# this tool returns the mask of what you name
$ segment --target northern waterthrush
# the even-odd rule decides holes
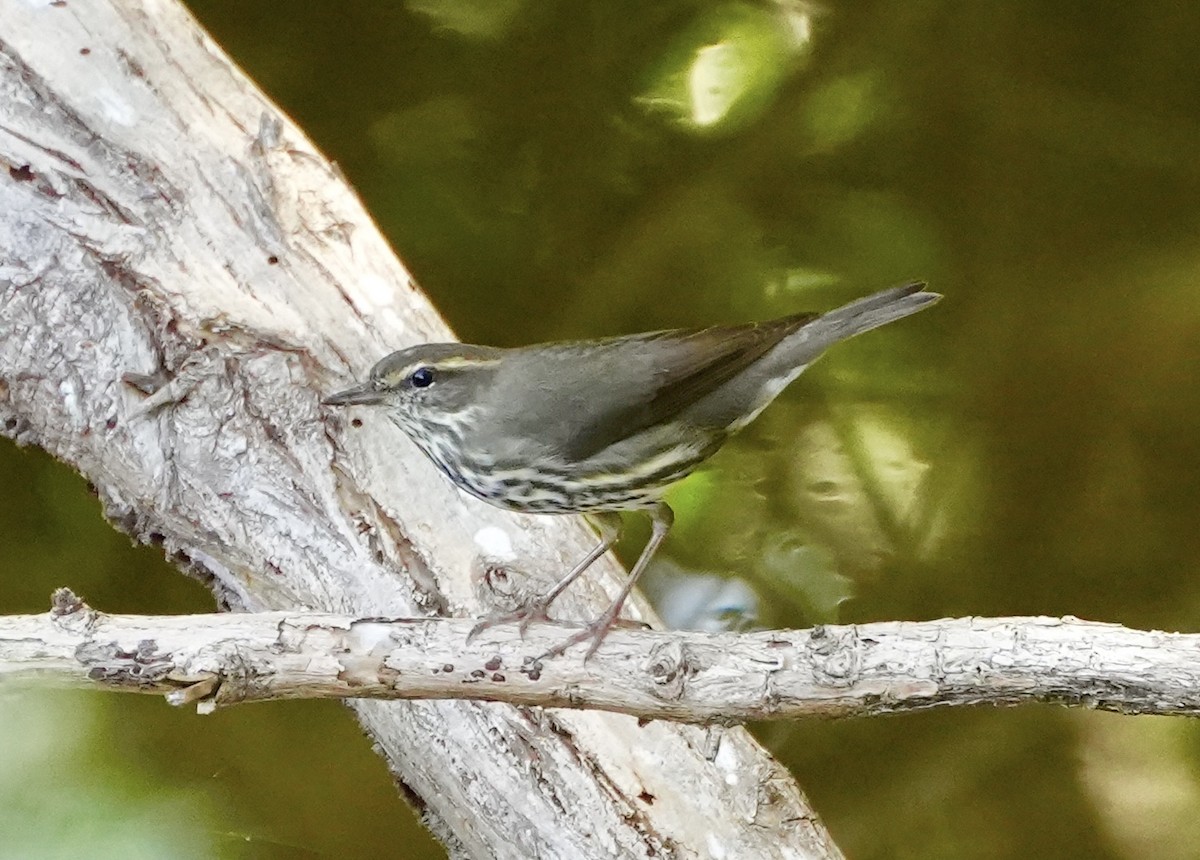
[[[645,510],[653,523],[651,536],[618,595],[599,618],[543,656],[560,653],[576,643],[592,639],[587,655],[594,653],[673,522],[673,512],[662,499],[665,490],[713,455],[730,436],[750,422],[831,344],[912,314],[941,298],[916,282],[878,292],[823,315],[798,314],[760,323],[662,331],[594,340],[559,342],[509,349],[453,343],[421,345],[395,352],[378,361],[363,384],[327,397],[325,405],[379,405],[456,486],[483,500],[515,512],[594,515],[602,535],[598,544],[550,590],[518,612],[479,625],[546,618],[549,605],[619,538],[620,511]]]

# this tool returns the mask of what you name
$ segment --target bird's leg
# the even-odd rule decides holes
[[[549,605],[616,543],[623,531],[623,525],[619,512],[601,512],[593,515],[601,535],[600,540],[593,549],[547,592],[535,601],[535,605],[540,606],[544,618]]]
[[[652,532],[646,545],[618,594],[602,615],[578,632],[539,656],[538,661],[563,653],[571,646],[592,639],[583,658],[585,662],[598,648],[611,628],[616,624],[624,603],[651,559],[665,538],[673,523],[674,513],[665,502],[659,502],[650,512]]]
[[[550,605],[597,560],[615,544],[622,532],[622,520],[617,512],[601,512],[591,515],[600,532],[600,540],[584,558],[578,563],[548,591],[527,602],[518,610],[493,616],[478,623],[468,635],[468,642],[485,629],[500,624],[517,622],[522,636],[532,622],[540,620],[548,620],[548,610]]]

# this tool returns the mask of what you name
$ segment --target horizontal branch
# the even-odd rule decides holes
[[[1129,713],[1197,715],[1200,711],[1200,635],[1141,631],[1071,618],[978,618],[817,627],[810,630],[715,634],[616,629],[586,664],[574,652],[540,662],[533,658],[563,638],[561,625],[535,624],[522,639],[514,626],[496,626],[468,643],[469,619],[354,618],[324,613],[278,612],[155,617],[106,614],[90,609],[64,588],[55,594],[53,611],[41,615],[0,617],[0,681],[32,681],[162,694],[175,704],[195,702],[205,711],[242,702],[290,698],[473,699],[552,707],[598,709],[655,719],[697,723],[865,715],[951,705],[1055,702]]]

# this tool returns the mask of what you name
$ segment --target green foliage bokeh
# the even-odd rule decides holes
[[[411,270],[462,338],[501,345],[763,317],[831,306],[892,282],[923,276],[948,298],[932,311],[837,349],[675,497],[681,520],[663,559],[681,570],[749,580],[769,624],[1007,614],[1071,614],[1146,627],[1193,630],[1200,611],[1200,485],[1197,480],[1200,170],[1200,14],[1181,6],[962,2],[771,4],[740,2],[601,3],[441,2],[305,4],[190,2],[222,47],[342,166]],[[46,745],[0,746],[0,831],[23,829],[25,842],[0,843],[0,859],[41,844],[45,856],[75,856],[85,836],[95,856],[160,856],[163,816],[180,822],[174,856],[439,857],[343,710],[326,702],[258,706],[202,719],[148,700],[92,696],[0,697],[0,725],[48,725],[77,759],[72,769],[46,768]],[[1198,730],[1183,721],[1138,720],[1044,707],[918,714],[883,720],[759,726],[760,736],[790,765],[847,854],[857,858],[1192,857],[1199,833]],[[81,481],[43,456],[0,445],[7,492],[0,497],[0,612],[42,612],[52,587],[70,585],[103,610],[167,613],[209,609],[206,592],[107,527]],[[82,824],[72,833],[23,810],[41,796]]]

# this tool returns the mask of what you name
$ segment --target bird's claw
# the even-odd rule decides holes
[[[611,629],[618,627],[629,629],[648,629],[649,625],[644,622],[617,617],[610,610],[535,658],[533,662],[540,662],[551,657],[563,654],[572,647],[590,639],[591,643],[583,656],[584,663],[597,651]],[[548,613],[548,606],[540,600],[535,600],[516,610],[493,615],[478,622],[467,635],[467,643],[471,642],[477,635],[488,628],[503,624],[516,623],[522,639],[533,622],[551,622]]]
[[[593,629],[594,625],[589,625],[562,641],[558,644],[550,648],[535,658],[535,663],[540,663],[549,658],[563,654],[573,646],[591,639],[591,643],[584,654],[582,659],[585,663],[597,650],[607,634],[608,629],[604,627]]]
[[[530,625],[537,621],[549,621],[548,608],[543,602],[535,600],[514,611],[492,615],[476,624],[469,633],[467,637],[467,643],[471,642],[477,635],[488,628],[503,624],[516,623],[520,634],[523,639]]]
[[[574,645],[590,640],[591,642],[584,654],[582,659],[584,663],[597,651],[611,629],[616,626],[639,625],[641,622],[628,622],[619,618],[610,609],[594,621],[586,625],[580,630],[535,658],[535,662],[540,662],[551,657],[563,654]]]

